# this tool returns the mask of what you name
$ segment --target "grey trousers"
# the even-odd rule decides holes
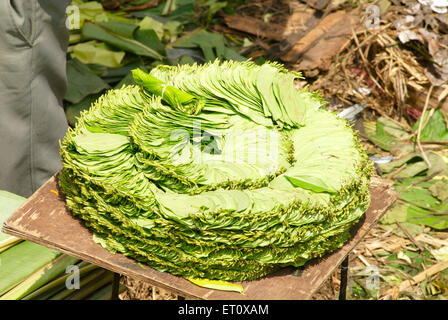
[[[68,32],[65,26],[65,12],[70,0],[0,0],[0,190],[6,190],[27,197],[32,193],[61,168],[59,153],[59,140],[63,138],[68,128],[62,104],[62,100],[66,91],[66,51],[68,43]]]

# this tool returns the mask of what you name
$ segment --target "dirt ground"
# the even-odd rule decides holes
[[[118,296],[122,300],[177,300],[179,296],[160,288],[154,287],[143,281],[132,279],[128,277],[122,276],[120,282],[125,288],[123,292]],[[340,282],[340,275],[341,269],[337,268],[312,297],[313,300],[336,300],[339,298]],[[349,290],[350,279],[348,279],[347,292],[348,298],[350,294]],[[349,265],[354,264],[353,257],[350,257]]]
[[[178,296],[165,290],[151,286],[151,285],[145,282],[129,278],[123,276],[120,281],[121,284],[125,286],[125,290],[118,296],[122,300],[177,300]],[[338,268],[314,295],[312,299],[315,300],[334,300],[338,299],[340,284],[340,271]]]

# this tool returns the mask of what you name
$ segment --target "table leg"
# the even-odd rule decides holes
[[[341,270],[340,274],[341,280],[340,278],[340,283],[339,300],[346,300],[347,281],[348,277],[348,271],[349,259],[349,255],[347,255],[347,256],[343,261],[341,265]]]
[[[116,273],[114,273],[114,277],[113,281],[112,288],[111,300],[119,300],[119,296],[118,298],[119,293],[120,279],[120,274]]]

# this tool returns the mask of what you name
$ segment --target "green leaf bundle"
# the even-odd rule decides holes
[[[342,246],[350,236],[350,229],[363,215],[370,203],[369,184],[372,166],[356,135],[346,121],[325,110],[319,94],[306,90],[296,90],[294,82],[300,75],[289,71],[274,62],[259,66],[251,62],[215,62],[199,66],[157,66],[149,74],[134,69],[134,79],[138,85],[110,91],[95,102],[89,110],[82,113],[75,128],[69,131],[61,146],[64,168],[59,175],[59,184],[65,195],[68,208],[93,231],[95,240],[110,251],[118,252],[159,270],[190,278],[202,278],[233,281],[257,279],[285,266],[301,266],[312,258],[319,257]]]

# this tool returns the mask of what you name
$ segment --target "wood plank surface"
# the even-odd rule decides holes
[[[392,187],[392,183],[373,177],[371,185],[371,204],[363,219],[352,230],[353,237],[340,249],[320,259],[314,259],[301,268],[286,268],[259,280],[239,282],[244,288],[245,296],[239,293],[214,290],[199,287],[182,278],[141,265],[121,254],[112,254],[93,241],[90,231],[68,212],[63,199],[57,192],[56,177],[52,177],[13,214],[3,225],[3,232],[19,237],[84,260],[123,275],[148,282],[155,286],[162,288],[189,299],[220,299],[224,300],[241,299],[262,299],[280,300],[309,299],[369,231],[395,200],[397,196]]]

